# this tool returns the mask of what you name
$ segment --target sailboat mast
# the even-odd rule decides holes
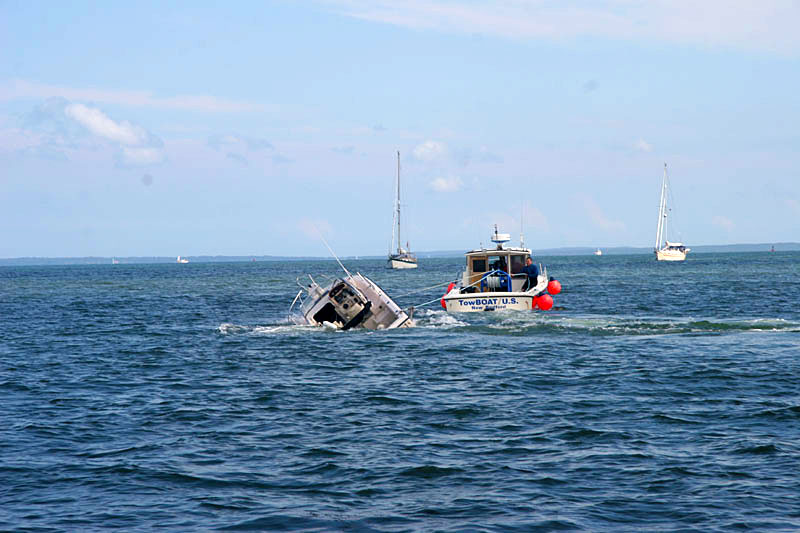
[[[397,234],[397,239],[398,253],[400,253],[401,244],[400,223],[400,154],[397,150],[397,182],[396,205]]]
[[[664,165],[664,174],[662,182],[660,202],[659,205],[659,214],[655,247],[656,250],[660,249],[663,235],[664,235],[666,210],[666,191],[667,177],[666,162]]]

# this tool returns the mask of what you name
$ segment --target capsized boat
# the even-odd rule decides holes
[[[658,261],[684,261],[690,249],[680,242],[672,242],[668,240],[668,214],[672,211],[667,207],[668,189],[669,182],[667,172],[667,166],[665,162],[661,190],[658,224],[654,252]]]
[[[442,306],[449,312],[467,312],[505,310],[530,310],[538,307],[543,310],[551,309],[553,302],[551,294],[558,294],[561,289],[560,283],[552,278],[548,278],[546,267],[539,265],[539,273],[534,283],[528,283],[528,276],[523,270],[527,259],[531,257],[531,251],[520,243],[520,247],[511,247],[503,246],[511,239],[509,234],[499,233],[496,226],[490,241],[496,244],[496,248],[481,248],[466,252],[466,266],[460,278],[449,286],[441,301]]]
[[[411,314],[403,310],[374,282],[360,273],[351,274],[345,270],[347,275],[332,282],[324,287],[319,284],[309,275],[310,282],[299,291],[291,305],[289,312],[290,319],[296,324],[322,326],[334,329],[346,330],[360,328],[374,330],[391,329],[414,326]],[[299,313],[293,310],[299,303]]]

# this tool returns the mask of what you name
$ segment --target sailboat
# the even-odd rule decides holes
[[[684,261],[690,249],[686,247],[680,242],[672,242],[668,240],[668,215],[670,211],[667,206],[668,186],[668,181],[667,166],[665,162],[661,191],[657,232],[654,252],[658,261]]]
[[[400,154],[398,150],[397,155],[397,183],[395,209],[393,219],[392,238],[388,260],[388,267],[394,269],[410,269],[417,268],[417,258],[409,249],[408,241],[404,249],[401,244],[401,235],[400,230],[401,226],[400,191]],[[396,253],[392,253],[395,242],[397,243]]]

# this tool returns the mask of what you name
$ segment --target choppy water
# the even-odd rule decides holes
[[[1,267],[0,279],[0,530],[29,531],[153,530],[178,531],[798,531],[800,521],[800,253],[695,254],[684,264],[658,264],[649,256],[555,257],[543,259],[565,289],[550,312],[447,315],[436,304],[417,311],[414,330],[334,332],[290,325],[285,316],[300,274],[337,275],[334,262]],[[461,259],[422,260],[418,271],[387,272],[380,261],[351,261],[348,266],[372,277],[404,307],[438,297],[442,288],[405,296],[411,290],[446,281],[460,271]]]

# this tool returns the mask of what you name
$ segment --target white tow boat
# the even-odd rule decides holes
[[[466,252],[466,266],[458,282],[451,283],[441,300],[442,306],[449,312],[469,312],[503,310],[531,310],[537,307],[544,310],[551,309],[553,301],[548,291],[552,294],[560,293],[560,283],[554,279],[548,280],[546,267],[539,265],[539,275],[528,284],[528,275],[523,271],[527,259],[531,257],[531,251],[520,243],[520,247],[507,247],[503,245],[510,240],[510,234],[498,233],[497,226],[491,239],[497,248],[481,248]]]

